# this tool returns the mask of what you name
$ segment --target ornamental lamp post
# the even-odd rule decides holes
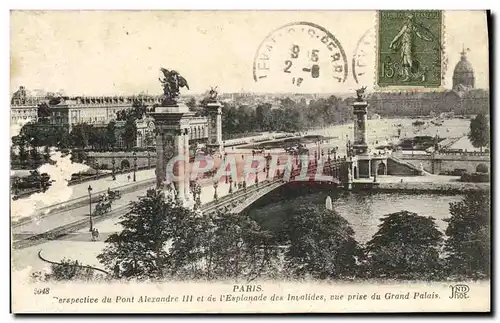
[[[134,150],[133,156],[134,162],[133,179],[134,183],[136,181],[136,177],[137,165],[137,155],[135,151]]]
[[[115,162],[115,158],[113,155],[112,162],[112,180],[116,180],[115,170],[115,166],[116,160]]]
[[[213,184],[214,190],[214,199],[217,203],[218,197],[217,192],[218,182],[216,181],[215,180]]]
[[[331,162],[330,151],[328,148],[327,157],[327,161],[328,163],[329,173],[332,177],[333,175],[333,170]]]
[[[89,202],[89,226],[90,224],[89,232],[93,232],[93,226],[92,209],[92,204],[91,195],[92,189],[91,185],[88,186]]]

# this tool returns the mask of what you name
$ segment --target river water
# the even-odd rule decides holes
[[[458,202],[464,198],[460,195],[444,195],[432,193],[418,194],[412,194],[401,192],[382,193],[358,192],[337,192],[330,195],[332,199],[334,209],[349,222],[355,232],[355,238],[360,243],[367,243],[376,232],[380,223],[380,218],[384,215],[404,210],[416,213],[423,216],[430,216],[435,218],[438,229],[444,233],[448,224],[443,220],[450,217],[449,208],[450,202]],[[269,227],[279,227],[283,225],[282,221],[287,217],[287,210],[309,203],[313,203],[324,207],[328,192],[320,192],[296,197],[292,199],[273,203],[251,210],[249,215]]]

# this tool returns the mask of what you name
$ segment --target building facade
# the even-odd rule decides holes
[[[70,97],[60,96],[56,97],[48,96],[29,96],[26,89],[22,86],[13,95],[11,101],[11,124],[25,123],[29,121],[36,121],[40,115],[39,106],[46,106],[45,112],[50,124],[57,125],[67,125],[70,132],[74,125],[84,123],[98,127],[105,127],[110,121],[116,121],[117,116],[117,112],[133,108],[134,103],[144,105],[147,109],[161,103],[161,96],[148,96],[144,95],[134,96],[78,96]],[[136,121],[137,133],[137,147],[143,147],[154,146],[154,123],[153,118],[146,118]],[[201,142],[206,141],[208,134],[208,122],[206,117],[191,117],[190,122],[190,139],[194,142]],[[124,144],[121,138],[125,121],[117,121],[116,126],[117,143],[119,147]]]
[[[473,67],[467,59],[465,50],[460,53],[461,57],[454,69],[452,89],[444,91],[411,91],[389,92],[375,92],[367,99],[374,113],[387,116],[427,116],[432,114],[453,113],[456,115],[472,115],[480,113],[488,114],[490,105],[489,103],[490,99],[489,90],[475,89],[475,79]]]

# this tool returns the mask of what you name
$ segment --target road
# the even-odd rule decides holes
[[[98,223],[94,225],[100,231],[100,241],[94,242],[90,240],[90,234],[87,227],[78,231],[67,235],[57,240],[47,241],[37,245],[21,249],[13,249],[12,256],[12,264],[14,269],[21,269],[31,266],[33,270],[41,270],[49,265],[39,259],[38,254],[39,250],[43,250],[43,256],[47,259],[53,261],[59,261],[65,258],[77,259],[87,265],[102,267],[98,262],[96,257],[102,250],[105,246],[104,240],[111,234],[120,230],[120,225],[117,224],[119,216],[115,216]],[[43,224],[39,225],[34,224],[24,227],[24,230],[31,230],[31,232],[43,232],[50,228],[54,228],[63,224],[63,221],[78,220],[88,216],[88,207],[78,208],[78,214],[74,210],[58,213],[43,219]],[[128,203],[132,201],[136,201],[138,197],[146,195],[146,188],[135,192],[125,194],[113,204],[112,209]],[[200,198],[203,204],[213,200],[215,189],[212,185],[202,186]],[[218,183],[217,194],[219,198],[229,194],[229,186],[223,179]],[[265,181],[266,177],[265,172],[259,172],[259,182]],[[248,186],[254,185],[254,181],[250,180]],[[22,230],[16,231],[19,238]],[[256,177],[252,176],[251,179]]]
[[[75,199],[88,196],[88,188],[91,184],[93,194],[98,192],[107,190],[108,187],[112,189],[125,185],[134,183],[126,177],[130,175],[132,179],[131,173],[117,175],[114,182],[111,177],[102,178],[94,181],[85,182],[70,186],[64,185],[52,185],[45,193],[35,193],[26,198],[15,200],[11,200],[11,217],[13,221],[17,221],[23,218],[32,216],[36,214],[48,212],[53,205],[60,205]],[[138,181],[155,178],[154,169],[138,171],[136,174],[136,180]]]

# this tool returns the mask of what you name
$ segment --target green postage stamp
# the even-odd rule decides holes
[[[442,12],[437,10],[400,10],[396,11],[378,11],[378,61],[377,82],[379,87],[398,86],[441,87],[442,74]]]

